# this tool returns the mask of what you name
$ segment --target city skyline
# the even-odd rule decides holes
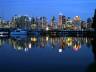
[[[28,0],[30,1],[26,0],[19,0],[21,1],[17,0],[12,1],[14,0],[5,0],[7,1],[0,0],[0,16],[4,18],[6,20],[10,20],[11,17],[17,14],[17,15],[21,15],[36,16],[44,16],[48,17],[49,20],[50,16],[54,16],[58,17],[57,16],[60,12],[64,14],[65,16],[73,18],[73,17],[77,15],[81,17],[82,20],[85,20],[89,17],[93,17],[94,12],[96,5],[96,1],[94,0],[90,1],[90,0],[85,1],[83,0],[78,0],[78,1],[76,0],[72,1],[74,0],[70,0],[64,1],[66,0],[61,1],[55,0],[46,0],[48,1],[42,0]]]

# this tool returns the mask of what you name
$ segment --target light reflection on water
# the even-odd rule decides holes
[[[69,48],[73,50],[74,51],[78,51],[83,47],[81,46],[85,45],[90,48],[91,46],[91,42],[92,38],[86,38],[88,37],[83,38],[79,37],[21,37],[23,38],[19,37],[10,37],[12,38],[4,39],[0,39],[0,46],[2,46],[5,42],[6,44],[6,42],[14,48],[14,49],[19,50],[27,51],[31,49],[32,48],[36,47],[37,48],[46,48],[48,45],[52,48],[58,49],[58,52],[63,52],[65,48]]]
[[[2,56],[0,55],[0,57],[2,57],[3,56],[7,57],[3,59],[3,57],[0,61],[0,64],[5,63],[4,65],[9,64],[11,65],[8,65],[10,70],[10,68],[12,63],[12,67],[14,65],[16,67],[20,70],[17,65],[22,64],[20,65],[21,67],[23,63],[26,68],[25,70],[31,69],[32,66],[34,70],[35,68],[39,69],[43,69],[41,68],[45,69],[58,68],[64,69],[65,68],[64,72],[68,67],[70,71],[71,69],[71,68],[75,70],[78,69],[77,72],[82,71],[86,69],[88,65],[92,63],[93,61],[93,56],[92,49],[91,40],[93,40],[93,38],[81,37],[51,37],[45,36],[41,37],[29,36],[31,37],[23,36],[15,36],[11,37],[5,38],[0,38],[0,53]],[[12,61],[10,61],[10,58],[14,60]],[[18,54],[21,54],[19,57]],[[5,50],[5,52],[2,52],[3,51]],[[7,52],[8,52],[10,53],[7,54]],[[21,70],[23,69],[22,67]],[[5,53],[5,55],[3,55],[4,54]]]

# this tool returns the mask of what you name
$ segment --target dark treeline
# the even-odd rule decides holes
[[[94,62],[89,65],[87,71],[88,72],[96,72],[96,38],[95,36],[91,42],[92,46],[93,58],[94,56]],[[95,11],[93,19],[92,27],[95,31],[96,29],[96,8]]]
[[[93,19],[92,28],[94,28],[96,31],[96,8],[95,11]]]

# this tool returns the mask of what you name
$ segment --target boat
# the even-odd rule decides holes
[[[19,29],[17,29],[13,31],[9,34],[14,35],[27,35],[27,30]]]
[[[9,29],[4,28],[0,28],[0,36],[7,35],[9,35]]]

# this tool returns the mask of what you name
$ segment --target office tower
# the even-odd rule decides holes
[[[46,26],[48,22],[47,23],[47,18],[43,16],[44,17],[40,17],[40,19],[41,29],[46,29]]]
[[[51,30],[54,29],[55,23],[55,17],[53,15],[51,18],[50,28]]]
[[[36,29],[36,21],[34,17],[32,17],[31,20],[31,29],[34,29],[32,30]]]
[[[91,29],[92,21],[91,17],[90,19],[89,17],[87,20],[87,29]]]
[[[75,26],[74,29],[77,30],[81,30],[81,23],[80,16],[75,16],[73,20],[74,26]]]
[[[63,26],[66,22],[66,17],[61,13],[59,13],[59,17],[58,24],[58,28],[60,29],[65,28]]]

